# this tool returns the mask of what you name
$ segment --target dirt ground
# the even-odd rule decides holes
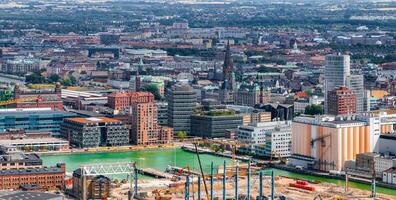
[[[315,191],[309,191],[288,186],[291,183],[295,183],[295,180],[283,177],[275,177],[275,197],[284,196],[289,200],[321,199],[325,200],[330,199],[370,199],[371,192],[369,191],[359,189],[351,188],[346,192],[344,187],[343,187],[328,183],[321,183],[317,184],[309,183],[309,186],[315,187]],[[169,184],[174,182],[166,180],[154,180],[140,180],[139,185],[139,199],[145,199],[149,200],[153,199],[164,200],[178,200],[184,199],[184,184],[175,188],[169,188]],[[119,187],[112,190],[112,194],[113,199],[127,199],[127,192],[129,188],[129,184],[124,184]],[[251,179],[251,199],[256,199],[259,192],[259,183],[258,176],[253,176]],[[241,177],[239,180],[238,192],[240,196],[240,199],[247,199],[243,197],[247,194],[247,182],[246,177]],[[234,182],[234,178],[227,179],[227,185],[226,189],[227,193],[227,199],[234,199],[235,189]],[[215,180],[214,189],[214,197],[218,197],[222,200],[222,179]],[[263,193],[265,197],[270,197],[271,184],[270,177],[265,177],[263,184]],[[195,178],[192,184],[191,182],[190,193],[190,199],[197,199],[198,195],[198,189],[196,180]],[[396,196],[394,196],[377,193],[377,197],[374,199],[392,200],[396,200]],[[206,194],[203,182],[201,188],[201,199],[206,199]],[[210,190],[209,180],[206,180],[208,189]]]

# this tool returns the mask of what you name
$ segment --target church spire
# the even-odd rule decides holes
[[[233,62],[231,56],[230,48],[230,44],[228,40],[227,44],[225,56],[224,64],[223,68],[231,68],[232,70],[233,66]]]
[[[233,62],[231,57],[230,44],[228,40],[225,56],[223,67],[223,77],[224,75],[223,82],[223,88],[232,90],[236,88],[234,88],[235,82],[233,74],[234,69],[233,68]]]

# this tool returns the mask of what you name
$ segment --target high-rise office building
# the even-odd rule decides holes
[[[364,83],[364,79],[363,75],[349,75],[351,76],[347,77],[347,87],[351,90],[353,91],[356,96],[356,113],[362,113],[367,111],[367,108],[366,110],[364,109],[366,96],[365,97]]]
[[[356,113],[356,100],[357,102],[356,96],[353,91],[349,89],[346,87],[341,87],[338,89],[336,89],[328,92],[328,114],[335,115],[343,115]]]
[[[190,124],[191,120],[190,118],[193,113],[193,110],[196,105],[197,100],[196,97],[196,93],[191,86],[186,83],[179,83],[174,86],[169,92],[167,97],[168,105],[168,123],[173,129],[174,133],[177,133],[179,131],[186,131],[189,135],[190,131]]]
[[[326,55],[325,66],[325,70],[324,74],[325,78],[325,88],[324,92],[325,98],[325,113],[328,113],[328,92],[333,90],[342,86],[346,86],[347,82],[347,78],[350,74],[350,56],[348,55],[328,55],[327,57]]]
[[[350,55],[326,55],[325,70],[324,74],[325,76],[325,89],[324,93],[325,97],[325,113],[327,114],[329,113],[328,98],[328,92],[338,88],[342,86],[345,86],[352,90],[356,96],[356,113],[363,113],[368,109],[364,109],[365,105],[364,79],[362,75],[351,75],[350,70]]]

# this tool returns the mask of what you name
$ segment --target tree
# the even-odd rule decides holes
[[[62,85],[67,86],[71,86],[72,84],[71,80],[68,78],[64,78],[61,82]]]
[[[77,79],[73,76],[69,76],[69,78],[71,82],[72,85],[76,85],[77,81]]]
[[[143,91],[146,91],[152,93],[154,96],[155,100],[160,100],[162,98],[160,94],[157,86],[153,84],[149,84],[151,85],[147,85],[142,88]]]
[[[51,83],[55,83],[59,82],[60,78],[61,77],[57,74],[52,74],[48,77],[48,81]]]
[[[308,115],[320,115],[324,113],[324,110],[322,105],[308,105],[307,107],[306,105],[305,111],[304,113]]]
[[[31,74],[26,76],[26,82],[28,83],[37,84],[44,83],[45,81],[45,79],[41,74],[37,73],[33,73]]]
[[[181,131],[177,132],[176,137],[181,141],[185,141],[183,140],[187,138],[187,133],[184,131]]]

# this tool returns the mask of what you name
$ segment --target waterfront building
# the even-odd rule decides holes
[[[273,156],[271,157],[280,158],[278,157],[286,158],[291,156],[291,139],[292,141],[291,121],[286,121],[282,122],[279,122],[275,125],[273,130],[270,130],[266,131],[265,136],[265,144],[264,146],[260,145],[255,147],[256,149],[255,148],[256,155],[261,156],[263,155],[269,157]]]
[[[131,104],[131,140],[132,144],[152,144],[157,143],[158,138],[157,127],[158,126],[157,121],[157,111],[156,107],[154,103],[154,95],[148,92],[140,92],[138,93],[133,93],[136,99]]]
[[[154,102],[154,95],[149,92],[134,92],[136,93],[131,93],[134,98],[132,102],[131,109],[131,143],[137,145],[157,144],[170,143],[172,140],[172,129],[164,127],[158,126],[157,107]]]
[[[65,169],[65,164],[58,164],[54,166],[44,168],[32,169],[8,170],[0,170],[0,190],[17,190],[21,189],[21,187],[29,185],[33,185],[37,187],[37,190],[45,191],[49,189],[58,189],[63,190],[65,185],[65,181],[64,179],[66,170]]]
[[[191,117],[191,135],[208,138],[225,137],[225,133],[229,130],[235,129],[239,126],[243,124],[243,116],[237,113],[232,109],[227,109],[225,105],[220,104],[220,102],[214,99],[204,99],[200,108],[195,110],[195,113]]]
[[[207,138],[212,138],[225,137],[226,130],[234,129],[243,124],[241,115],[235,113],[235,111],[229,110],[214,110],[203,113],[191,116],[191,135],[196,136]]]
[[[269,157],[273,154],[273,157],[290,157],[291,139],[291,121],[275,121],[273,122],[267,122],[253,123],[247,126],[242,126],[238,127],[237,134],[237,139],[239,143],[244,144],[244,147],[239,148],[243,152],[250,153],[254,154],[258,156],[264,156]]]
[[[14,147],[1,146],[0,167],[0,190],[20,190],[20,189],[32,186],[37,190],[42,191],[50,189],[59,189],[63,190],[65,185],[64,179],[66,170],[65,169],[65,164],[57,164],[56,166],[46,167],[42,166],[42,161],[37,154],[23,154]]]
[[[196,94],[192,87],[185,83],[178,83],[170,90],[167,96],[168,108],[168,125],[173,128],[174,134],[180,131],[186,131],[190,135],[191,124],[191,120],[190,118],[193,113],[193,110],[196,106],[197,101]]]
[[[13,98],[16,99],[25,99],[22,101],[18,101],[12,104],[8,105],[9,108],[45,108],[49,107],[53,109],[59,110],[63,110],[63,104],[61,94],[61,86],[58,82],[53,90],[49,89],[31,90],[22,90],[17,84],[14,88],[14,93]]]
[[[129,144],[129,131],[127,127],[120,120],[104,117],[99,117],[81,118],[66,118],[61,126],[61,133],[62,137],[66,138],[71,144],[81,148],[95,147],[102,146],[120,146]]]
[[[323,116],[318,116],[314,117],[295,117],[292,124],[292,156],[289,163],[293,165],[306,167],[325,171],[334,170],[340,171],[344,169],[345,161],[355,160],[357,154],[362,153],[375,151],[378,147],[377,143],[380,133],[380,118],[377,116],[351,116],[345,117]]]
[[[356,96],[353,91],[349,89],[346,87],[340,87],[340,88],[329,91],[327,97],[328,95],[328,114],[335,115],[349,115],[355,113],[356,113]]]
[[[59,135],[60,130],[60,126],[64,118],[72,117],[77,116],[73,113],[55,110],[53,110],[50,108],[22,108],[20,109],[0,109],[0,133],[4,133],[12,129],[18,129],[22,130],[27,133],[34,132],[49,132],[55,135]]]
[[[56,138],[52,137],[47,137],[41,138],[28,138],[14,139],[10,139],[0,140],[0,145],[7,145],[13,147],[14,147],[18,150],[29,152],[29,151],[36,152],[60,151],[68,151],[69,149],[69,142],[63,139]]]

